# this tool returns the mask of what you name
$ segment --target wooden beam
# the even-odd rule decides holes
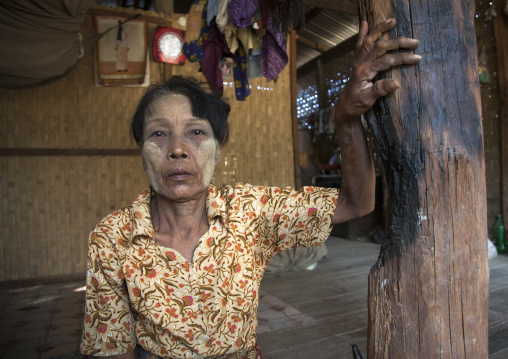
[[[319,109],[323,109],[326,105],[327,99],[324,77],[323,65],[321,61],[322,60],[318,60],[316,64],[316,79],[317,89],[318,101]]]
[[[324,9],[333,10],[346,13],[357,15],[358,13],[358,7],[354,4],[349,1],[345,0],[304,0],[304,4],[307,5]]]
[[[307,24],[310,22],[324,10],[320,8],[314,8],[305,14],[305,23],[303,24],[300,23],[296,28],[296,29],[298,32],[301,28],[302,30],[303,25]]]
[[[0,148],[0,156],[8,156],[6,157],[20,156],[24,157],[29,156],[140,156],[140,149],[98,149],[76,148],[4,148]]]
[[[294,166],[295,188],[300,188],[301,186],[300,156],[299,145],[299,134],[297,112],[297,87],[296,64],[296,30],[291,30],[289,40],[290,41],[289,48],[290,82],[291,111],[292,130],[293,140]]]
[[[347,53],[354,50],[358,40],[358,36],[357,34],[339,44],[316,58],[315,58],[300,66],[297,71],[297,77],[300,78],[310,72],[316,70],[316,65],[318,60],[325,64],[342,56]]]
[[[114,8],[104,5],[95,5],[90,7],[87,11],[87,15],[98,16],[110,16],[127,17],[137,14],[142,14],[136,19],[143,20],[155,24],[165,26],[171,26],[172,22],[172,18],[161,12],[157,17],[157,13],[153,12],[145,12],[139,9],[126,8],[118,7]],[[156,14],[154,15],[146,15],[148,14]]]
[[[297,41],[308,46],[317,51],[321,53],[323,53],[330,50],[332,48],[330,47],[325,45],[311,40],[306,37],[299,35],[297,35]]]
[[[432,0],[416,2],[409,0],[365,0],[360,3],[361,19],[366,19],[372,28],[390,17],[395,17],[398,22],[390,36],[417,37],[422,43],[416,52],[424,56],[420,65],[394,68],[379,77],[394,78],[401,86],[395,93],[379,100],[366,117],[379,145],[390,193],[389,217],[379,258],[369,274],[368,315],[368,344],[367,357],[371,359],[488,358],[488,301],[487,214],[484,153],[474,18],[474,0]]]
[[[174,11],[174,1],[172,0],[155,0],[154,5],[154,9],[156,12],[168,14],[172,14]]]
[[[503,12],[503,3],[497,0],[494,4],[497,14],[493,19],[498,69],[498,83],[500,103],[500,120],[501,166],[501,210],[506,226],[508,219],[508,15]]]

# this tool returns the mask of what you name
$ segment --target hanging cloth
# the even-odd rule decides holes
[[[10,89],[32,88],[49,84],[60,79],[69,73],[76,67],[83,55],[98,39],[93,36],[93,41],[83,40],[79,33],[82,22],[88,9],[92,4],[92,0],[77,1],[73,0],[62,0],[58,1],[46,0],[1,0],[0,5],[0,45],[2,52],[0,59],[0,87]]]
[[[211,25],[213,19],[218,15],[220,0],[208,0],[207,13],[207,25]]]
[[[237,100],[242,101],[249,99],[251,93],[248,81],[247,74],[247,58],[246,53],[243,47],[239,46],[233,57],[233,70],[235,89],[235,93]]]
[[[228,57],[233,57],[228,48],[224,35],[219,30],[213,22],[207,38],[203,43],[204,55],[203,60],[200,64],[202,72],[207,81],[211,84],[212,90],[215,93],[222,96],[223,92],[223,80],[220,63],[223,58]]]
[[[305,19],[304,3],[303,0],[258,0],[261,18],[261,27],[266,30],[262,45],[261,62],[261,68],[265,77],[268,81],[272,80],[281,72],[288,62],[286,43],[287,34],[291,28],[294,28],[300,24],[304,25]]]
[[[272,24],[272,28],[278,31],[282,31],[284,38],[290,30],[300,25],[302,28],[305,24],[305,8],[303,0],[258,0],[261,13],[262,26],[264,29],[268,29],[268,24],[271,18],[273,22]]]
[[[258,8],[258,4],[256,0],[231,0],[227,7],[228,17],[232,24],[239,28],[243,28],[252,25],[252,20],[256,11]]]
[[[260,64],[262,73],[268,81],[272,81],[285,67],[288,61],[287,50],[282,31],[275,31],[272,27],[271,16],[268,21],[266,33],[262,40]]]
[[[224,27],[224,34],[229,48],[232,53],[236,52],[237,48],[242,44],[245,50],[248,52],[251,50],[256,51],[260,49],[260,45],[259,38],[256,32],[252,27],[238,28],[230,22]]]
[[[243,101],[249,99],[251,93],[248,81],[246,64],[247,60],[246,52],[240,43],[233,56],[228,48],[224,35],[219,30],[213,22],[209,33],[206,39],[203,43],[203,60],[200,64],[202,73],[211,86],[212,91],[219,95],[223,95],[223,78],[220,64],[222,59],[228,57],[233,57],[233,73],[235,89],[235,96],[238,101]]]
[[[224,33],[224,29],[227,24],[228,24],[229,20],[228,12],[227,9],[229,1],[230,0],[221,0],[219,5],[217,17],[216,15],[216,24],[218,28],[221,33]]]
[[[203,48],[203,42],[207,40],[208,33],[210,29],[206,22],[207,14],[207,0],[196,0],[192,5],[189,11],[186,32],[182,51],[190,62],[202,62],[204,57]]]
[[[247,69],[247,73],[248,79],[250,79],[258,77],[262,77],[264,76],[261,70],[260,61],[261,54],[261,50],[259,49],[255,51],[253,50],[251,51],[248,57]]]

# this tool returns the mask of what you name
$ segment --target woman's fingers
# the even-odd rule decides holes
[[[410,65],[417,64],[421,61],[422,57],[418,55],[411,53],[400,53],[398,54],[387,54],[376,60],[369,62],[365,62],[354,67],[352,77],[356,79],[360,82],[364,82],[365,81],[370,82],[377,76],[379,72],[386,71],[392,67],[404,65]]]
[[[386,54],[376,60],[370,64],[370,69],[369,73],[375,72],[376,73],[387,70],[392,67],[404,65],[412,65],[417,64],[421,61],[422,57],[419,55],[411,53],[400,53],[398,54]],[[376,76],[375,75],[369,79],[371,80]]]
[[[370,52],[377,42],[383,35],[394,27],[396,22],[394,18],[390,18],[384,22],[377,25],[374,29],[369,35],[364,38],[363,45],[364,51]]]
[[[394,27],[396,23],[395,19],[391,18],[380,24],[373,30],[371,34],[367,35],[368,25],[366,21],[362,22],[360,30],[359,39],[357,45],[357,49],[362,50],[363,54],[368,56],[371,60],[375,60],[390,51],[400,50],[398,49],[412,50],[416,49],[420,44],[419,40],[405,37],[392,38],[385,40],[381,39],[383,35]]]
[[[421,61],[422,57],[410,51],[398,51],[402,50],[414,50],[421,44],[418,40],[404,37],[390,38],[383,36],[395,26],[396,21],[392,18],[376,26],[369,35],[367,22],[363,21],[360,27],[356,56],[351,77],[337,103],[342,110],[344,118],[359,116],[370,108],[378,98],[390,94],[399,87],[393,79],[375,79],[379,72],[385,71],[396,66],[417,64]]]
[[[371,92],[371,97],[374,101],[381,97],[385,96],[391,93],[396,90],[399,86],[398,85],[394,80],[390,79],[386,79],[384,80],[379,80],[374,83],[370,90]]]
[[[386,40],[379,40],[375,45],[372,51],[373,59],[376,59],[381,57],[390,51],[403,50],[413,50],[417,48],[420,44],[419,40],[405,37],[397,37],[397,38]]]
[[[356,115],[360,115],[366,111],[374,105],[375,101],[379,98],[387,95],[393,92],[399,87],[395,81],[391,79],[385,79],[383,80],[379,80],[374,83],[370,82],[366,82],[361,85],[359,89],[358,97],[358,101],[353,103],[353,108],[352,112]]]
[[[360,50],[362,47],[366,37],[368,33],[368,24],[366,20],[362,21],[359,31],[359,36],[356,45],[357,50]]]

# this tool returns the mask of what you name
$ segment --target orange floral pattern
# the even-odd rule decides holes
[[[219,189],[211,184],[208,189],[207,210],[210,227],[208,232],[198,240],[192,264],[176,251],[156,244],[149,211],[150,191],[146,190],[137,197],[131,206],[111,214],[101,221],[90,235],[88,260],[86,309],[81,350],[83,354],[105,356],[124,353],[133,349],[137,343],[153,354],[175,358],[200,358],[231,353],[252,348],[256,342],[258,295],[259,285],[268,262],[275,253],[291,247],[320,245],[329,235],[331,228],[330,224],[337,202],[337,189],[303,187],[299,192],[290,188],[258,187],[245,184]]]

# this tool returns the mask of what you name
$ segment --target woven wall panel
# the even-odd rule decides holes
[[[231,134],[229,143],[224,150],[221,163],[217,168],[215,181],[218,185],[245,182],[260,185],[294,186],[294,173],[290,108],[289,93],[289,72],[286,68],[281,75],[275,86],[261,78],[251,81],[252,87],[251,99],[243,102],[237,102],[234,98],[233,88],[228,87],[224,94],[231,98],[231,103],[234,107],[230,118]]]
[[[1,211],[0,250],[3,259],[0,263],[0,281],[80,273],[85,272],[87,238],[90,231],[98,221],[112,211],[129,204],[147,184],[138,156],[32,156],[0,156],[0,190],[2,197]],[[129,133],[130,116],[145,89],[136,87],[102,88],[94,86],[94,52],[88,52],[74,71],[56,83],[36,89],[11,91],[0,90],[0,148],[91,149],[127,149],[135,147]],[[262,185],[294,185],[289,79],[289,70],[285,68],[275,83],[268,83],[262,78],[251,80],[252,94],[250,100],[243,102],[236,101],[233,88],[228,85],[225,91],[232,107],[230,143],[224,149],[221,163],[216,170],[214,181],[218,185],[245,182]],[[150,60],[151,82],[156,82],[175,74],[200,76],[198,64],[186,63],[183,67],[157,63]],[[81,32],[84,38],[93,33],[93,16],[87,14]],[[156,24],[150,23],[148,37],[150,50]],[[178,28],[173,14],[164,24]],[[101,7],[94,7],[97,14]]]
[[[112,156],[108,157],[51,156],[53,157],[0,157],[0,166],[2,175],[0,179],[0,191],[2,198],[2,211],[0,231],[0,250],[3,257],[0,274],[0,280],[8,280],[49,276],[85,272],[87,240],[89,233],[97,222],[110,212],[130,204],[137,194],[146,188],[147,184],[139,157]]]

